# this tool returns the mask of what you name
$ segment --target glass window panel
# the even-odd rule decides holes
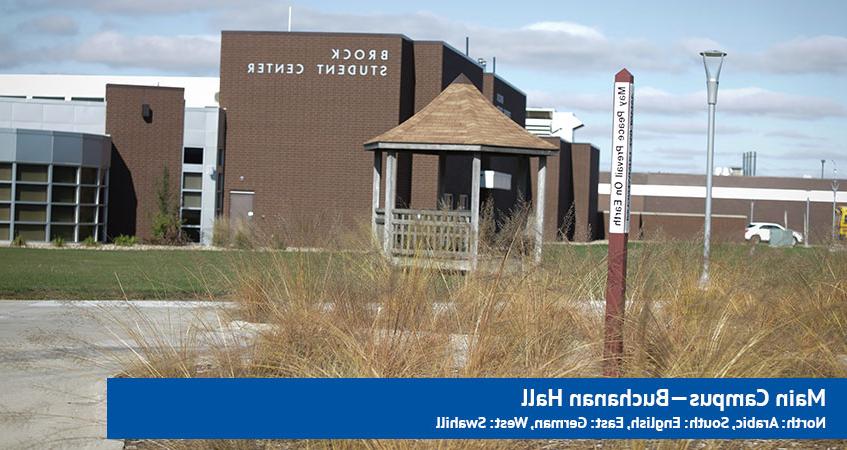
[[[7,201],[11,200],[11,185],[9,184],[0,184],[0,201]]]
[[[51,225],[51,240],[55,239],[58,237],[60,237],[66,241],[74,241],[74,225]]]
[[[79,241],[83,241],[90,236],[94,238],[95,231],[95,227],[93,226],[79,226]]]
[[[0,221],[10,221],[10,215],[11,209],[9,204],[0,204]],[[4,238],[0,237],[0,241]]]
[[[16,201],[41,202],[46,202],[47,198],[47,185],[41,186],[17,185],[16,190]]]
[[[75,215],[75,206],[52,206],[51,213],[51,222],[57,223],[75,223],[76,220]]]
[[[101,170],[100,175],[100,184],[101,186],[105,186],[108,172],[107,170]]]
[[[79,207],[79,223],[95,223],[96,207]]]
[[[97,168],[90,168],[82,167],[81,170],[81,177],[80,184],[97,184]]]
[[[10,225],[8,224],[0,224],[0,240],[10,240],[9,234],[10,230]]]
[[[182,215],[183,223],[186,225],[200,225],[200,210],[183,210]]]
[[[70,186],[53,186],[52,191],[52,203],[76,203],[76,187]]]
[[[203,148],[187,147],[184,150],[184,164],[203,164]]]
[[[183,184],[183,189],[187,189],[198,190],[202,189],[202,173],[184,173]]]
[[[0,180],[9,181],[12,179],[12,167],[11,163],[0,163]]]
[[[53,166],[53,177],[52,181],[55,183],[67,183],[76,184],[77,180],[77,167],[67,166]]]
[[[48,179],[48,166],[44,165],[31,165],[19,164],[17,167],[17,181],[42,182],[46,182]]]
[[[15,221],[34,222],[46,222],[46,206],[38,205],[16,205],[15,212]]]
[[[187,192],[183,194],[183,207],[188,208],[201,208],[201,194],[197,192]]]
[[[182,230],[187,240],[191,242],[199,242],[200,238],[199,229],[195,228],[183,228]]]
[[[104,188],[100,188],[99,204],[104,205],[106,202],[106,189]]]
[[[46,231],[46,227],[43,225],[27,225],[15,224],[15,234],[22,237],[26,241],[45,241]]]
[[[98,210],[98,223],[102,224],[105,220],[105,208],[101,207],[99,207]]]
[[[98,188],[92,187],[80,187],[80,204],[96,204],[97,199],[96,197]]]

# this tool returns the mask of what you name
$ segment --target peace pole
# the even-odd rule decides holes
[[[627,261],[627,247],[630,219],[630,192],[632,145],[633,89],[634,77],[625,68],[615,75],[613,102],[612,154],[610,176],[608,243],[608,270],[606,292],[604,350],[604,376],[620,377],[623,351],[623,325],[625,310],[626,273]]]

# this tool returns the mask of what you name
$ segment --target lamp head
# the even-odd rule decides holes
[[[705,69],[707,78],[708,102],[710,104],[716,104],[719,78],[721,69],[726,53],[718,50],[708,50],[700,53],[703,59]]]

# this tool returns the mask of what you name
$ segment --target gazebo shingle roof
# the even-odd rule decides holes
[[[365,149],[387,148],[406,149],[429,149],[439,147],[444,150],[469,150],[473,147],[478,147],[483,151],[501,151],[508,153],[548,154],[558,151],[558,147],[531,134],[496,108],[464,75],[460,75],[442,92],[425,107],[406,121],[365,143]]]

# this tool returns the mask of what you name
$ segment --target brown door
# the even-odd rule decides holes
[[[236,228],[241,226],[248,225],[252,222],[253,212],[253,208],[254,192],[240,191],[230,191],[230,197],[229,208],[230,226]]]

